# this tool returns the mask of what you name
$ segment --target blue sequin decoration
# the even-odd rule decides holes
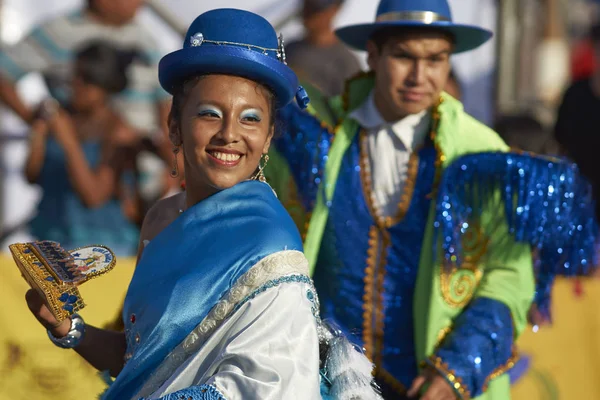
[[[595,243],[598,237],[598,227],[595,217],[591,186],[580,174],[576,166],[565,161],[524,154],[486,152],[466,155],[459,158],[445,169],[440,182],[436,211],[435,226],[442,240],[442,246],[446,259],[456,258],[459,264],[461,256],[461,226],[482,212],[487,201],[499,194],[510,233],[517,242],[530,244],[536,251],[538,259],[535,264],[537,281],[536,300],[540,312],[549,315],[550,290],[555,275],[573,276],[589,274],[596,263]]]
[[[499,367],[506,365],[512,355],[513,341],[513,327],[511,314],[509,308],[501,302],[486,298],[477,298],[456,318],[452,330],[435,353],[448,367],[467,387],[473,399],[483,393],[483,388],[487,378]]]
[[[333,135],[328,129],[322,126],[320,121],[310,114],[299,109],[297,105],[293,103],[278,111],[278,120],[282,122],[284,133],[274,141],[275,147],[286,159],[298,189],[298,194],[305,210],[310,212],[314,207],[319,189],[324,180],[325,165],[327,161]]]
[[[365,264],[369,247],[369,232],[375,222],[364,197],[361,179],[359,134],[346,153],[343,159],[317,264],[314,280],[322,305],[321,312],[322,318],[333,320],[350,340],[363,346],[363,300],[365,293]],[[429,145],[419,152],[419,166],[412,201],[404,219],[387,230],[391,240],[387,249],[383,290],[384,333],[382,358],[383,368],[408,388],[418,372],[414,346],[413,299],[422,243],[431,202],[427,197],[431,190],[435,173],[435,149]],[[384,248],[379,248],[379,255],[383,254]],[[382,271],[377,270],[375,276]]]

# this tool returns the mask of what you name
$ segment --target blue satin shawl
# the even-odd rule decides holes
[[[246,181],[212,196],[189,209],[151,241],[145,249],[130,284],[124,307],[124,318],[128,341],[128,352],[132,351],[132,357],[106,393],[103,399],[129,399],[137,393],[143,384],[171,351],[201,322],[211,309],[239,278],[259,261],[270,254],[285,250],[302,250],[302,241],[295,225],[268,185],[255,181]]]

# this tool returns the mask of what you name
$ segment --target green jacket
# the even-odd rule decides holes
[[[527,325],[527,315],[535,290],[531,251],[528,245],[517,244],[511,239],[506,225],[503,221],[502,208],[490,206],[477,222],[480,227],[476,235],[480,252],[460,268],[441,267],[440,260],[433,260],[434,230],[433,220],[435,205],[433,201],[421,254],[414,301],[414,323],[417,360],[424,360],[431,356],[444,335],[451,331],[453,321],[471,300],[478,297],[491,298],[504,304],[510,309],[517,337]],[[305,241],[305,253],[314,270],[328,216],[327,200],[333,197],[342,159],[359,128],[358,123],[347,117],[349,113],[362,104],[374,86],[373,75],[367,74],[349,81],[345,95],[325,100],[316,93],[309,93],[313,102],[309,110],[334,130],[334,139],[325,168],[324,190],[320,191],[311,215],[303,215],[301,206],[291,200],[290,189],[295,190],[293,181],[284,161],[276,151],[272,152],[274,161],[267,175],[284,204],[296,204],[293,213],[300,228],[309,220]],[[440,116],[435,143],[443,155],[443,168],[463,154],[487,151],[507,151],[508,147],[496,133],[465,113],[460,102],[445,93],[438,109]],[[506,366],[498,366],[486,392],[477,398],[483,400],[504,400],[510,398],[509,379],[503,372],[511,366],[512,361]],[[441,362],[437,367],[452,381],[453,376]]]

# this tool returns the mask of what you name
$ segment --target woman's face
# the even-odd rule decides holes
[[[180,110],[179,117],[170,120],[171,139],[175,145],[182,145],[184,158],[186,183],[187,188],[194,185],[209,195],[217,191],[231,187],[240,182],[249,179],[256,171],[262,154],[267,153],[273,133],[273,127],[271,121],[271,94],[266,88],[248,79],[224,75],[208,75],[200,79],[187,93]]]

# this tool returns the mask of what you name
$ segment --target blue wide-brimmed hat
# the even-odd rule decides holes
[[[182,48],[163,57],[159,64],[159,80],[162,87],[172,95],[176,86],[193,76],[212,74],[224,74],[244,77],[265,85],[273,91],[277,99],[277,107],[288,105],[296,95],[300,107],[305,107],[308,102],[307,94],[298,84],[297,76],[286,64],[282,36],[278,38],[274,29],[266,19],[251,12],[235,9],[215,9],[202,14],[193,21],[186,35]]]
[[[454,54],[474,49],[489,40],[493,35],[491,31],[476,26],[453,23],[452,16],[447,0],[381,0],[377,10],[375,22],[342,27],[336,31],[337,36],[348,45],[359,50],[366,50],[368,41],[376,31],[389,27],[427,27],[446,32],[452,35],[455,41]]]

